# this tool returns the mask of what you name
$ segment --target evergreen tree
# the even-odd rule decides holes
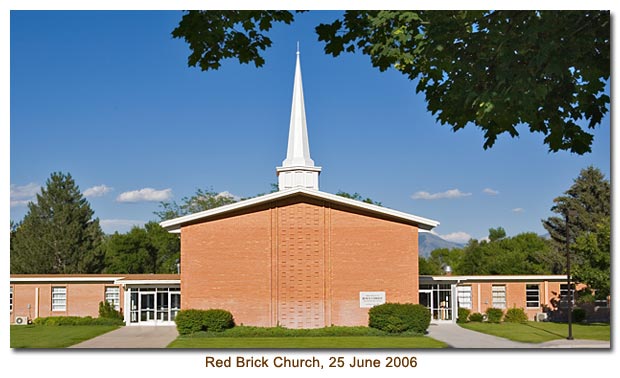
[[[549,233],[558,256],[554,268],[555,273],[562,273],[565,253],[566,253],[566,214],[568,213],[569,244],[574,242],[577,236],[586,232],[596,232],[598,225],[611,215],[611,192],[610,183],[599,169],[591,166],[582,170],[572,186],[563,195],[554,199],[555,205],[550,209],[559,216],[553,216],[542,221],[545,228]]]
[[[574,247],[575,257],[578,262],[572,272],[576,281],[584,283],[596,291],[596,297],[600,299],[605,299],[610,294],[611,286],[611,261],[610,238],[611,233],[610,218],[608,217],[598,224],[594,232],[585,232],[577,237]]]
[[[46,274],[99,273],[103,267],[103,256],[100,246],[104,236],[97,218],[93,219],[94,212],[80,191],[70,174],[56,172],[47,180],[46,185],[37,196],[36,203],[28,203],[28,212],[11,239],[11,273],[22,274]]]

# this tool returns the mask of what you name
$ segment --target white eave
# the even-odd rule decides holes
[[[180,285],[180,279],[172,280],[156,280],[158,279],[151,280],[145,279],[139,280],[123,279],[119,279],[115,281],[116,284],[133,285]]]
[[[462,283],[469,282],[478,282],[485,281],[500,282],[523,281],[567,281],[567,275],[466,275],[460,276],[454,275],[452,276],[420,276],[420,281],[422,281],[426,278],[427,280],[452,282],[457,281]]]
[[[424,230],[430,230],[439,225],[438,221],[433,220],[379,206],[315,190],[299,187],[283,190],[273,193],[208,210],[161,222],[160,225],[170,232],[179,232],[182,226],[207,220],[212,217],[257,205],[290,197],[301,194],[309,197],[334,203],[356,209],[363,210],[379,215],[387,216],[406,223],[413,224]]]
[[[112,277],[106,276],[97,277],[89,276],[78,276],[74,277],[60,276],[39,276],[35,277],[10,277],[10,282],[115,282],[120,278],[117,276]]]

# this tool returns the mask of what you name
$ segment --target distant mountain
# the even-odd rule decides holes
[[[464,244],[447,241],[436,235],[428,232],[421,232],[418,234],[419,252],[419,256],[427,258],[433,250],[441,248],[445,248],[449,249],[456,248],[460,248],[464,247]]]

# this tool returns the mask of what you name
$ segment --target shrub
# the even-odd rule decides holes
[[[225,310],[217,309],[203,310],[189,309],[180,311],[175,318],[175,321],[179,334],[185,335],[202,331],[212,331],[219,332],[234,327],[234,320],[232,314]]]
[[[430,324],[431,315],[429,310],[424,305],[414,304],[386,303],[374,307],[369,310],[369,326],[373,328],[392,333],[412,332],[422,334],[425,332]]]
[[[572,312],[572,320],[577,323],[581,323],[585,321],[587,315],[585,309],[579,308],[574,308]]]
[[[101,301],[103,302],[99,302],[99,316],[100,318],[111,319],[116,319],[123,320],[123,316],[119,311],[115,310],[114,305],[107,301]]]
[[[503,315],[503,310],[498,308],[488,308],[486,312],[487,317],[487,321],[491,323],[500,323],[502,319]]]
[[[525,323],[529,320],[525,312],[522,308],[510,308],[512,309],[508,309],[504,317],[504,322],[517,323]]]
[[[464,323],[468,322],[468,318],[469,318],[471,312],[469,309],[465,308],[460,308],[459,306],[458,311],[457,323]]]
[[[480,313],[476,313],[471,313],[469,316],[469,321],[472,322],[481,322],[484,320],[484,316]]]
[[[101,318],[93,318],[89,316],[84,317],[70,316],[54,316],[50,317],[43,317],[37,318],[32,322],[36,325],[57,326],[69,326],[92,325],[124,325],[124,323],[121,319]]]

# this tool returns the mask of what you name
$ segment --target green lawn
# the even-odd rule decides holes
[[[296,348],[307,349],[355,349],[378,348],[414,348],[418,349],[435,348],[445,348],[446,344],[428,337],[420,336],[339,336],[317,337],[201,337],[180,336],[167,347],[172,348],[198,348],[215,349],[225,348],[282,349]]]
[[[72,326],[56,326],[34,325],[10,325],[10,348],[64,348],[113,330],[119,328],[119,326],[100,325],[86,326],[88,325]]]
[[[515,341],[533,343],[540,343],[553,340],[566,338],[568,334],[568,325],[564,323],[540,322],[528,322],[524,324],[514,323],[502,323],[498,324],[471,322],[470,323],[458,324],[464,328],[509,339]],[[573,324],[572,329],[574,339],[584,339],[609,341],[611,332],[609,324]]]

